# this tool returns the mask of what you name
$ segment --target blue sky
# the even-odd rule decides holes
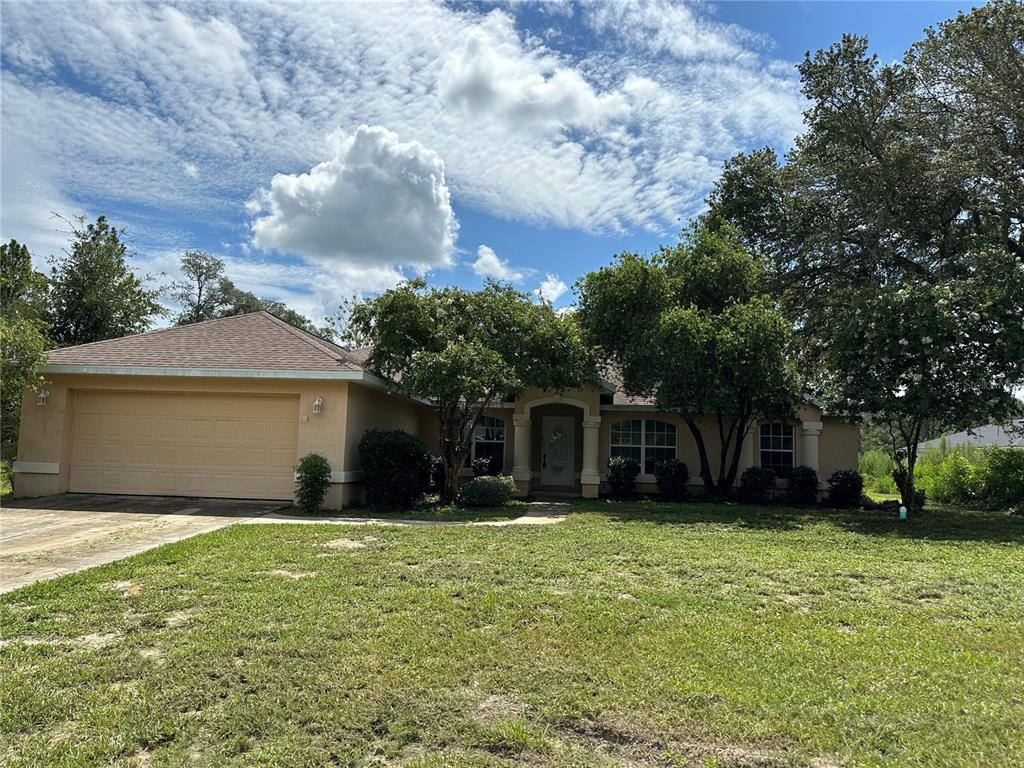
[[[440,4],[70,3],[3,2],[1,227],[3,236],[29,243],[40,265],[65,239],[49,213],[106,215],[132,233],[138,271],[173,278],[181,251],[200,247],[225,259],[234,282],[320,318],[345,295],[380,291],[405,276],[424,273],[432,283],[477,286],[490,274],[562,305],[572,302],[571,283],[621,250],[647,251],[674,240],[732,153],[768,144],[784,152],[801,128],[802,99],[794,67],[806,51],[830,45],[846,31],[866,35],[882,60],[897,59],[926,27],[952,16],[967,4],[923,2],[735,2],[689,5],[653,0],[644,3]]]

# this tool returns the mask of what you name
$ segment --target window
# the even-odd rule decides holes
[[[676,425],[661,421],[636,419],[613,423],[610,429],[611,457],[624,456],[634,458],[640,463],[643,473],[649,475],[654,473],[654,466],[659,461],[676,459]]]
[[[794,462],[794,448],[793,425],[778,422],[760,425],[760,463],[761,467],[773,470],[778,478],[786,478],[790,477]]]
[[[492,467],[494,471],[500,471],[504,469],[505,422],[499,418],[484,415],[478,422],[474,430],[473,451],[473,459],[488,457],[493,461]]]

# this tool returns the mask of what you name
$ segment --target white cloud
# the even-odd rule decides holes
[[[553,303],[568,291],[568,286],[556,275],[548,273],[545,279],[534,292],[540,299],[548,303]]]
[[[190,162],[186,162],[182,164],[182,169],[185,174],[191,178],[196,179],[199,177],[199,171],[198,166],[194,163]]]
[[[263,250],[298,254],[332,267],[343,265],[411,265],[419,269],[450,265],[457,226],[445,180],[444,162],[437,154],[416,141],[402,142],[394,132],[379,126],[370,127],[362,125],[350,136],[338,133],[332,137],[333,156],[301,174],[277,174],[260,197],[261,213],[252,224],[253,244]]]
[[[567,45],[576,37],[523,27],[514,7],[481,13],[474,7],[421,3],[383,4],[197,3],[178,6],[78,1],[4,4],[4,67],[0,81],[3,230],[42,232],[51,203],[64,213],[102,207],[107,214],[123,211],[141,243],[165,246],[188,238],[176,228],[200,226],[242,238],[246,200],[276,174],[293,180],[291,192],[279,185],[279,214],[264,209],[262,219],[284,224],[264,234],[273,247],[303,248],[334,269],[371,269],[369,251],[386,254],[385,269],[413,261],[435,266],[448,260],[441,206],[419,208],[428,220],[402,225],[424,239],[403,249],[382,231],[372,248],[354,247],[347,231],[336,244],[325,240],[332,228],[302,207],[318,193],[307,184],[329,178],[338,149],[324,138],[339,127],[351,137],[361,124],[385,126],[402,140],[444,158],[444,187],[459,203],[502,218],[595,232],[673,231],[679,218],[696,209],[725,159],[738,150],[768,144],[785,147],[800,128],[802,102],[793,67],[768,57],[761,42],[739,28],[713,23],[702,8],[663,3],[563,6],[542,21],[565,30],[582,20],[594,30],[589,50]],[[300,237],[283,218],[301,212],[321,236]],[[342,172],[334,181],[354,189]]]
[[[492,248],[486,245],[480,245],[477,252],[477,258],[472,264],[473,273],[481,277],[488,277],[507,282],[516,282],[521,281],[529,270],[521,270],[513,269],[506,260],[500,259]]]

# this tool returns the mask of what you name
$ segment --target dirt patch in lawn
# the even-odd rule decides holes
[[[324,544],[326,548],[339,551],[351,551],[363,549],[367,547],[369,543],[374,543],[377,539],[371,536],[358,540],[346,538],[340,538],[329,541]]]
[[[260,571],[259,574],[279,577],[294,580],[298,580],[315,577],[318,573],[314,572],[302,571],[290,571],[286,569],[273,569],[265,571]]]
[[[473,713],[473,718],[477,723],[488,724],[501,720],[521,716],[526,712],[527,708],[525,704],[503,694],[494,693],[489,695],[477,705]]]

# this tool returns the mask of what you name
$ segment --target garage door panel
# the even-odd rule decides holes
[[[81,391],[76,399],[69,484],[72,491],[287,499],[292,497],[298,426],[298,398],[294,396],[96,392]]]

